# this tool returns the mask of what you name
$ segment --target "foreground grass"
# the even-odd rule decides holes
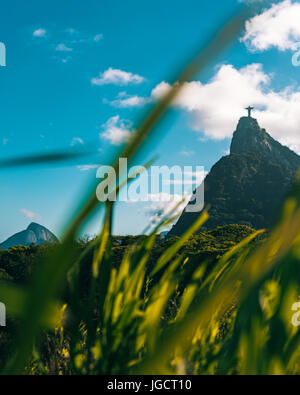
[[[204,222],[208,215],[204,212],[193,229],[182,237],[166,243],[153,262],[152,246],[157,246],[157,229],[147,237],[137,238],[129,241],[116,263],[115,247],[107,245],[114,240],[108,235],[96,276],[95,267],[101,248],[97,248],[97,239],[77,251],[77,258],[68,273],[61,297],[66,303],[56,307],[52,304],[39,322],[41,327],[48,327],[30,348],[25,360],[23,372],[34,374],[132,374],[136,373],[205,374],[298,374],[300,353],[299,346],[299,330],[291,323],[294,312],[291,307],[298,299],[300,228],[300,182],[296,181],[294,188],[286,202],[279,223],[269,235],[261,239],[258,232],[250,231],[247,237],[228,248],[222,250],[221,257],[209,266],[209,261],[191,253],[204,234],[192,238],[192,232]],[[17,310],[20,297],[25,297],[20,288],[2,283],[0,297],[5,299],[9,308]],[[90,273],[88,284],[82,285],[82,269]],[[45,268],[47,261],[36,269],[38,279]],[[16,373],[13,358],[8,365],[9,372]],[[62,247],[53,247],[52,256],[59,254]],[[90,250],[89,265],[86,269],[88,251]],[[190,258],[194,258],[193,265],[189,266]]]

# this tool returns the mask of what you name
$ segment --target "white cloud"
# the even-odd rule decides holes
[[[130,135],[130,129],[131,125],[128,121],[122,120],[120,119],[119,114],[108,119],[106,123],[102,125],[103,130],[104,130],[100,135],[100,137],[110,141],[112,145],[119,145],[128,140],[128,139]]]
[[[249,45],[250,48],[262,51],[266,50],[272,47],[277,47],[279,50],[284,51],[290,49],[295,49],[295,44],[300,41],[300,3],[292,3],[291,0],[286,0],[277,4],[273,4],[270,8],[246,22],[246,32],[244,36],[241,40]]]
[[[103,85],[112,84],[122,86],[132,84],[136,85],[142,83],[145,79],[141,76],[137,74],[135,74],[117,69],[110,68],[108,69],[102,73],[100,73],[100,77],[92,78],[91,82],[93,85],[97,85],[99,86]]]
[[[197,187],[199,184],[200,183],[195,181],[197,180],[191,179],[181,179],[173,180],[175,179],[171,179],[169,180],[164,180],[163,183],[169,185],[191,185],[195,187]]]
[[[67,47],[65,44],[61,43],[57,45],[56,50],[56,51],[63,52],[72,52],[73,50],[73,48]]]
[[[100,42],[103,38],[103,34],[99,34],[95,35],[93,39],[95,43],[96,42]]]
[[[152,90],[151,95],[153,97],[156,99],[158,99],[165,95],[168,91],[170,89],[170,85],[164,81],[163,81],[159,84]]]
[[[69,34],[70,35],[78,34],[79,33],[76,29],[72,28],[68,28],[64,30],[66,31],[65,32]]]
[[[184,176],[185,178],[190,177],[195,180],[199,183],[201,183],[209,172],[210,171],[205,171],[203,167],[203,170],[199,171],[193,171],[195,170],[189,171],[184,171]]]
[[[18,210],[25,215],[25,216],[31,220],[34,219],[41,219],[40,215],[39,215],[36,213],[27,209],[23,208],[23,209]]]
[[[164,178],[163,183],[169,185],[189,185],[193,186],[193,189],[200,185],[208,173],[209,172],[202,170],[204,171],[184,171],[181,177],[172,179],[165,179]],[[186,189],[184,192],[187,193]]]
[[[173,104],[177,107],[186,111],[190,116],[191,127],[196,131],[203,133],[205,137],[215,139],[231,138],[238,120],[242,114],[246,115],[244,108],[250,104],[256,108],[252,115],[258,119],[260,125],[265,128],[271,135],[282,143],[300,153],[299,131],[300,119],[300,87],[289,87],[275,92],[270,86],[273,77],[264,72],[261,64],[252,64],[237,70],[231,65],[222,65],[212,79],[205,84],[198,81],[194,81],[184,84],[183,88]],[[153,90],[152,95],[158,97],[171,87],[163,81]]]
[[[128,96],[126,92],[120,92],[117,97],[117,98],[111,101],[104,99],[104,102],[109,104],[114,107],[119,108],[144,107],[143,106],[152,101],[152,98],[150,98],[134,95],[129,95]]]
[[[73,58],[71,56],[67,56],[66,58],[61,59],[62,63],[66,64],[67,63]]]
[[[184,196],[179,194],[172,194],[164,192],[157,193],[147,194],[148,205],[143,208],[143,212],[148,218],[148,223],[150,224],[150,228],[153,228],[157,225],[164,219],[170,217],[179,216],[183,211],[190,200],[192,195],[187,193]],[[137,204],[142,202],[136,200],[127,200],[125,204]],[[177,221],[178,217],[176,217],[173,222],[168,225],[167,229],[171,228],[172,224]],[[138,212],[140,210],[135,210]]]
[[[180,155],[187,157],[193,156],[195,153],[196,152],[192,150],[188,150],[184,148],[184,150],[183,148],[180,152]]]
[[[174,210],[171,216],[180,215],[183,211],[187,204],[191,198],[191,195],[187,194],[183,196],[177,194],[171,195],[167,193],[160,193],[154,194],[149,195],[149,198],[152,202],[150,206],[145,207],[145,212],[148,217],[149,215],[151,227],[155,227],[160,221],[170,214],[172,210]]]
[[[33,36],[36,37],[45,37],[47,35],[47,31],[45,29],[41,28],[38,29],[37,29],[33,32]]]
[[[238,0],[239,3],[244,3],[249,4],[260,3],[266,0]]]
[[[80,145],[84,145],[84,142],[82,138],[78,137],[74,137],[71,142],[70,145],[73,146]]]
[[[87,164],[85,165],[78,165],[77,168],[81,171],[87,171],[98,168],[100,166],[96,164]]]

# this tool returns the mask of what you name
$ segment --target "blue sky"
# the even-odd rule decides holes
[[[41,223],[59,235],[90,182],[96,175],[96,169],[86,167],[98,163],[107,164],[113,153],[119,148],[119,140],[134,129],[135,122],[168,85],[170,77],[201,44],[229,17],[242,5],[238,0],[213,0],[209,2],[196,0],[143,0],[91,0],[39,1],[3,0],[1,4],[0,23],[0,41],[7,46],[7,67],[0,67],[0,157],[4,158],[77,146],[83,149],[91,146],[98,150],[97,156],[61,167],[48,166],[0,171],[1,210],[0,242],[12,234],[25,228],[32,220]],[[204,74],[196,77],[186,88],[157,130],[156,137],[138,159],[140,165],[158,154],[157,165],[202,166],[208,171],[216,161],[228,152],[231,136],[239,117],[245,115],[244,106],[251,104],[257,106],[254,115],[270,134],[299,152],[298,138],[299,86],[300,68],[293,66],[291,58],[297,48],[292,48],[300,39],[300,31],[294,28],[291,19],[286,16],[290,10],[294,16],[298,14],[298,2],[286,0],[266,2],[266,8],[281,7],[273,9],[280,24],[287,24],[279,38],[267,12],[261,8],[261,20],[253,20],[246,33],[221,54]],[[118,204],[114,230],[116,234],[141,233],[156,207],[148,203]],[[94,233],[99,229],[100,215],[86,227],[85,232]],[[289,34],[292,28],[294,37]]]

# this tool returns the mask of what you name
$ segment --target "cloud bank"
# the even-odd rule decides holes
[[[244,36],[241,40],[247,44],[250,49],[262,51],[275,47],[281,51],[292,49],[295,49],[295,44],[300,41],[300,3],[292,3],[291,0],[286,0],[274,5],[270,8],[246,22],[246,32]]]
[[[189,82],[184,84],[183,88],[173,104],[177,108],[184,110],[190,116],[190,125],[195,131],[203,133],[206,137],[218,140],[231,137],[239,118],[247,113],[244,108],[250,105],[256,107],[252,117],[257,118],[261,127],[265,127],[271,135],[282,143],[299,152],[300,148],[299,138],[300,128],[300,89],[296,87],[288,87],[279,91],[275,91],[270,87],[272,78],[265,73],[261,64],[252,64],[237,70],[233,65],[222,65],[212,79],[205,84],[198,81]],[[158,98],[164,94],[171,87],[168,83],[162,82],[153,89],[152,96]]]
[[[21,209],[20,208],[20,212],[24,214],[27,218],[31,220],[36,219],[41,219],[40,215],[36,213],[25,208]]]
[[[114,69],[110,67],[107,70],[102,73],[100,73],[100,76],[92,79],[91,81],[92,85],[98,85],[98,86],[111,84],[114,85],[123,86],[132,84],[135,85],[140,84],[146,80],[141,76],[137,74],[135,74],[118,69]]]
[[[34,37],[45,37],[47,35],[47,31],[46,30],[42,28],[37,28],[39,29],[34,30],[32,34],[33,34]]]
[[[113,145],[120,145],[128,140],[131,131],[130,130],[131,125],[129,121],[124,120],[120,119],[120,118],[119,114],[108,119],[107,122],[102,125],[103,130],[104,131],[100,133],[100,137],[101,137],[107,140]]]

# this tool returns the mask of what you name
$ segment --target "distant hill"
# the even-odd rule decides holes
[[[7,239],[7,240],[0,244],[0,247],[5,250],[17,245],[29,246],[30,244],[40,245],[48,243],[58,242],[58,239],[53,233],[43,226],[36,223],[31,223],[27,229],[15,234]]]
[[[204,226],[209,229],[230,224],[242,224],[256,229],[269,227],[275,218],[281,204],[291,185],[294,176],[300,165],[300,157],[295,153],[275,140],[263,129],[259,125],[256,119],[249,117],[242,117],[239,121],[237,128],[233,135],[230,150],[230,155],[223,157],[214,165],[204,181],[205,206],[209,206],[210,218]],[[188,212],[184,211],[178,221],[170,231],[169,235],[181,235],[198,217],[201,213]]]

